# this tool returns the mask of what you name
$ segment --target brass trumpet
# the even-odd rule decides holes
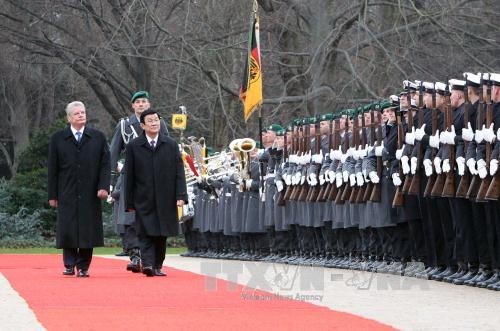
[[[246,179],[250,179],[250,154],[256,147],[256,143],[254,139],[248,138],[240,138],[232,141],[229,145],[230,150],[237,153],[239,164],[239,170],[240,176],[242,180],[242,184],[240,186],[240,191],[244,191],[245,189],[244,183],[246,182]]]

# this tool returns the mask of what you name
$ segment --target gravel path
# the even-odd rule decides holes
[[[0,330],[5,331],[20,331],[27,330],[31,331],[36,330],[45,330],[36,317],[33,311],[29,307],[25,301],[11,286],[5,277],[0,272]]]

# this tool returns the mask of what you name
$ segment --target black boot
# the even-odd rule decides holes
[[[495,283],[500,282],[500,271],[497,269],[489,279],[485,281],[476,283],[476,286],[481,288],[485,288],[490,285]]]

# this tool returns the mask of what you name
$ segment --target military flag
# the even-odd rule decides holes
[[[259,32],[259,21],[256,11],[255,13],[249,34],[248,51],[243,75],[243,79],[240,91],[239,96],[244,106],[244,118],[246,122],[252,114],[262,103],[262,77],[260,53]]]

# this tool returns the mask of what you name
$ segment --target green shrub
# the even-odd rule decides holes
[[[40,218],[40,213],[36,211],[30,214],[26,208],[22,208],[15,214],[0,213],[0,247],[30,247],[44,245],[47,243],[45,239],[42,235],[42,226]]]

